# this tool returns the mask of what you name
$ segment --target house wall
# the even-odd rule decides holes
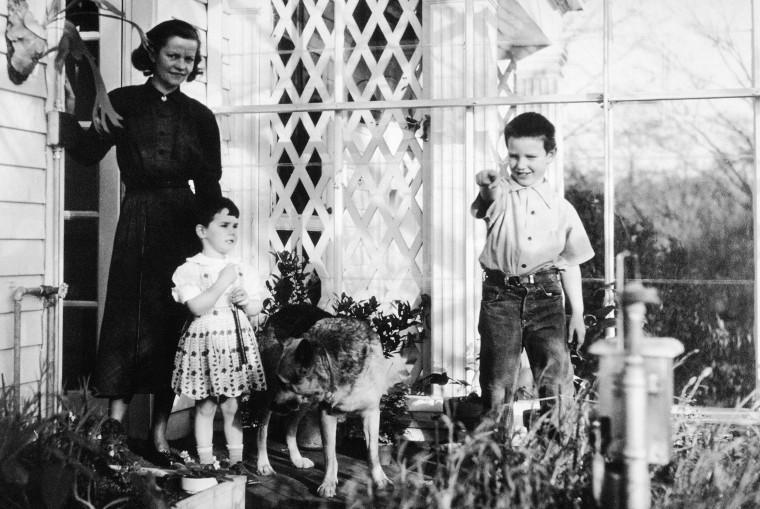
[[[62,182],[64,171],[48,144],[47,112],[56,109],[54,105],[61,93],[47,64],[55,54],[43,59],[24,83],[18,86],[10,82],[5,64],[7,52],[5,36],[0,41],[0,127],[0,262],[0,375],[6,386],[14,381],[14,293],[19,287],[34,288],[43,284],[57,287],[62,281],[61,247],[63,230],[63,203]],[[38,389],[42,366],[48,353],[48,329],[51,325],[51,345],[60,351],[60,305],[45,309],[39,297],[27,296],[21,300],[21,329],[20,376],[25,396]],[[173,18],[184,19],[200,31],[204,64],[208,68],[208,24],[210,8],[219,17],[222,0],[124,0],[113,4],[122,8],[128,17],[147,30],[158,22]],[[107,88],[144,82],[145,77],[130,66],[129,54],[139,42],[138,33],[125,24],[122,31],[118,21],[105,20],[102,35],[104,46],[101,65]],[[110,235],[106,232],[101,238],[105,253],[100,260],[101,279],[105,282],[115,217],[118,210],[118,172],[110,154],[101,164],[102,186],[108,181],[109,189],[101,189],[101,211],[114,211],[114,218],[103,216],[101,223],[111,222]],[[183,87],[183,92],[207,104],[209,96],[220,97],[219,93],[208,94],[222,79],[209,79],[207,73]],[[45,22],[47,0],[27,0],[30,11],[41,25]],[[4,34],[8,19],[8,0],[0,0],[0,31]],[[60,24],[48,26],[49,47],[54,45],[60,35]],[[221,23],[216,23],[217,30],[213,40],[220,40]],[[53,364],[60,368],[60,353],[56,353]],[[53,388],[57,388],[59,374],[55,374]],[[219,56],[219,41],[212,53]],[[218,58],[210,66],[219,66]],[[106,284],[100,284],[102,294]]]
[[[6,386],[12,385],[14,377],[14,292],[21,287],[32,288],[44,284],[57,285],[59,272],[53,252],[56,236],[50,232],[54,225],[51,207],[56,205],[55,176],[51,172],[52,154],[47,145],[46,103],[47,99],[46,62],[41,62],[23,84],[17,85],[9,81],[6,64],[6,40],[4,36],[0,40],[0,140],[0,252],[0,375]],[[26,295],[21,301],[21,331],[20,376],[23,394],[27,395],[37,390],[47,345],[46,333],[48,324],[41,298]],[[30,0],[29,10],[39,22],[45,19],[45,0]],[[5,33],[8,17],[8,0],[0,0],[0,32]]]

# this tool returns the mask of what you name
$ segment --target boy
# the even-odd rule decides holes
[[[553,404],[553,397],[561,396],[565,402],[572,401],[574,393],[572,368],[568,343],[575,339],[579,347],[585,340],[580,264],[592,258],[594,254],[586,232],[573,206],[551,188],[544,176],[556,153],[555,130],[553,124],[540,114],[529,112],[516,116],[504,129],[510,168],[510,178],[501,178],[495,170],[480,171],[475,177],[480,192],[470,208],[474,217],[485,220],[487,228],[486,242],[479,259],[484,272],[482,299],[478,328],[481,336],[480,373],[484,416],[496,418],[506,403],[506,429],[511,429],[513,404],[520,367],[521,350],[525,348],[544,411]],[[571,310],[570,321],[566,322],[563,291]]]

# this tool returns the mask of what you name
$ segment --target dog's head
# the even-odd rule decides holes
[[[328,392],[329,378],[324,372],[322,363],[318,362],[318,348],[309,339],[291,338],[284,342],[282,355],[277,367],[278,390],[273,400],[272,409],[279,413],[288,413],[296,410],[302,403],[317,403],[325,400]]]

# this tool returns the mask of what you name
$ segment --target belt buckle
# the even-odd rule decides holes
[[[505,282],[507,286],[521,286],[522,284],[520,276],[505,276]]]

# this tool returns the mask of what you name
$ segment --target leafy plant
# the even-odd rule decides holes
[[[410,385],[403,383],[397,383],[386,394],[381,397],[380,406],[380,427],[379,434],[381,443],[395,443],[399,438],[403,436],[411,421],[411,414],[407,402],[407,397],[410,393]]]
[[[410,343],[418,341],[423,323],[423,316],[429,303],[428,295],[423,295],[419,307],[413,307],[407,302],[395,301],[395,312],[387,314],[380,310],[380,305],[374,296],[367,300],[357,301],[343,293],[340,298],[333,306],[335,314],[339,316],[346,316],[368,321],[373,329],[377,332],[380,337],[384,356],[388,358],[405,346]]]
[[[268,316],[272,315],[285,305],[310,302],[315,304],[310,297],[309,293],[313,290],[316,280],[312,273],[306,270],[307,262],[302,260],[294,249],[293,251],[271,252],[276,260],[276,264],[279,274],[272,274],[270,280],[266,281],[266,286],[272,296],[263,301],[262,313]]]
[[[194,462],[187,451],[182,451],[181,456],[184,462],[183,464],[177,463],[174,464],[174,469],[170,475],[170,478],[194,478],[198,479],[203,478],[215,478],[218,482],[222,482],[231,480],[230,476],[230,472],[228,468],[223,468],[220,462],[215,459],[211,464],[203,464]]]
[[[3,386],[0,392],[0,507],[12,509],[58,509],[76,501],[78,507],[160,507],[161,498],[152,479],[138,474],[139,466],[131,463],[122,439],[107,434],[104,425],[106,421],[84,389],[84,400],[78,404],[61,395],[58,402],[60,410],[49,414],[44,413],[41,390],[25,399],[18,409],[15,404],[16,398],[15,389]]]

